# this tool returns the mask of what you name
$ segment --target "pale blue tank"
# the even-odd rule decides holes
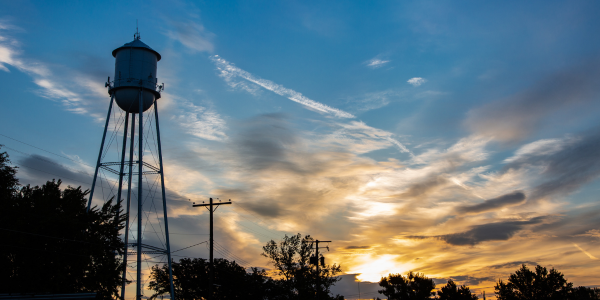
[[[111,54],[116,58],[115,67],[115,73],[114,82],[110,92],[115,94],[115,100],[119,107],[125,111],[131,113],[139,113],[139,96],[141,90],[143,101],[143,112],[150,108],[156,99],[160,98],[157,82],[157,63],[161,58],[160,54],[141,41],[137,35],[134,40],[114,50]]]

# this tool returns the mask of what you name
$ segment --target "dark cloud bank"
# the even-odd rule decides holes
[[[597,100],[600,95],[600,59],[595,58],[584,62],[576,66],[556,72],[526,90],[505,99],[498,100],[472,110],[468,114],[465,124],[470,130],[477,134],[493,137],[498,140],[508,142],[518,141],[523,139],[540,126],[543,121],[550,115],[570,106],[581,104],[587,104]],[[561,115],[562,118],[572,118],[572,116]]]
[[[63,182],[76,187],[81,186],[83,190],[89,189],[93,180],[93,176],[85,172],[71,169],[50,158],[35,154],[32,154],[19,160],[19,164],[27,174],[23,178],[23,171],[17,173],[21,179],[21,184],[26,184],[41,185],[53,179],[61,179]],[[167,187],[166,192],[167,201],[170,202],[169,206],[189,205],[188,200]],[[96,185],[96,189],[94,199],[98,197],[102,198],[102,188],[106,189],[107,194],[110,189],[110,185],[115,185],[114,182],[108,183],[106,181],[100,182],[100,173]],[[123,192],[122,199],[126,198],[126,193],[127,185],[124,179]],[[131,189],[137,190],[135,182]],[[116,195],[116,187],[111,193]],[[160,192],[160,189],[152,189],[152,191]],[[158,206],[159,211],[162,211],[162,206]],[[144,189],[147,191],[148,187],[144,185]],[[160,197],[158,192],[156,197]]]
[[[508,221],[491,223],[473,226],[468,230],[464,232],[437,236],[409,236],[409,238],[421,239],[430,238],[436,238],[444,241],[449,244],[459,246],[469,245],[473,246],[482,242],[498,240],[508,240],[517,232],[528,226],[542,223],[547,217],[537,217],[526,221]]]
[[[537,200],[555,194],[563,195],[575,191],[585,184],[590,182],[595,179],[600,175],[600,128],[595,128],[585,133],[580,135],[573,141],[564,143],[563,147],[558,151],[548,154],[540,154],[534,153],[523,157],[505,166],[504,173],[510,169],[517,169],[526,168],[530,166],[544,166],[545,169],[541,175],[542,182],[534,187],[530,195],[530,199]]]
[[[500,209],[507,206],[515,205],[523,203],[526,198],[524,193],[521,191],[516,191],[511,193],[500,196],[496,198],[490,199],[483,202],[475,205],[464,206],[457,208],[458,212],[463,213],[478,213]]]

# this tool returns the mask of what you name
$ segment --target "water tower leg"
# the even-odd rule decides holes
[[[162,151],[160,135],[159,122],[158,114],[157,109],[157,101],[155,101],[154,104],[156,130],[160,168],[161,183],[163,204],[164,220],[166,236],[166,248],[168,259],[169,278],[170,286],[170,290],[171,300],[175,299],[173,282],[172,267],[172,261],[171,256],[169,235],[168,222],[167,212],[166,197],[164,179],[164,172],[162,156]]]
[[[124,125],[123,142],[120,167],[119,176],[118,190],[117,195],[117,202],[116,204],[120,207],[122,201],[121,200],[122,188],[124,173],[124,167],[126,150],[127,142],[127,134],[129,119],[129,113],[126,112],[125,117]],[[115,217],[115,221],[118,221],[120,208],[117,212]]]
[[[142,219],[143,215],[142,200],[143,172],[143,145],[144,147],[143,138],[143,89],[140,87],[139,100],[139,109],[138,113],[139,117],[139,127],[138,158],[138,204],[137,237],[137,266],[136,299],[141,300],[142,293],[141,289],[142,257]]]
[[[132,113],[132,121],[130,142],[129,163],[128,188],[127,202],[125,211],[127,215],[125,227],[125,236],[124,243],[125,241],[124,254],[125,252],[123,263],[123,271],[122,280],[123,278],[121,293],[121,299],[125,299],[125,290],[127,278],[127,263],[128,253],[129,233],[130,207],[132,191],[132,182],[133,160],[134,149],[135,123],[135,114]]]
[[[98,172],[101,162],[102,153],[108,126],[111,112],[114,100],[114,95],[115,94],[111,95],[111,100],[110,102],[107,116],[105,126],[101,143],[100,149],[96,166],[92,184],[86,212],[88,212],[90,208],[95,188],[96,179],[97,179]]]

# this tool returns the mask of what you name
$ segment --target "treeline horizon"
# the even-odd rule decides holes
[[[119,205],[110,200],[101,207],[95,207],[86,213],[88,191],[72,187],[61,189],[61,180],[52,180],[41,186],[21,185],[16,177],[17,167],[11,167],[7,152],[0,154],[0,230],[3,240],[10,242],[0,248],[0,294],[49,294],[91,292],[97,293],[97,299],[120,299],[123,263],[120,257],[123,253],[124,244],[118,232],[123,229],[126,216]],[[213,299],[258,299],[289,300],[322,299],[344,300],[344,295],[331,295],[331,288],[341,279],[342,267],[338,264],[326,264],[313,256],[312,236],[298,234],[290,236],[285,235],[279,243],[271,239],[263,248],[263,255],[273,264],[276,277],[269,276],[266,270],[255,268],[246,269],[235,262],[220,257],[214,260],[214,280]],[[500,300],[551,300],[556,299],[575,300],[600,299],[600,289],[582,286],[576,287],[565,279],[563,274],[553,268],[548,270],[538,264],[533,271],[524,264],[504,281],[500,278],[495,287],[495,296]],[[467,300],[480,299],[465,285],[458,285],[451,279],[435,292],[436,284],[424,274],[410,271],[406,275],[391,273],[379,280],[379,293],[390,299],[420,300],[425,299]],[[173,262],[175,299],[192,300],[208,298],[208,280],[210,264],[206,258],[184,258]],[[168,266],[157,264],[151,268],[148,287],[153,293],[149,298],[153,300],[169,293]],[[318,272],[315,263],[321,263]]]
[[[494,288],[494,293],[489,295],[499,300],[600,300],[600,288],[583,286],[574,287],[573,283],[565,279],[563,274],[554,268],[548,269],[538,264],[532,271],[523,263],[515,272],[509,275],[506,281],[499,279]],[[215,260],[215,283],[219,285],[216,299],[316,299],[308,296],[316,294],[316,288],[305,287],[303,296],[301,287],[288,285],[286,290],[285,283],[266,275],[266,270],[251,267],[249,272],[234,261],[219,258]],[[409,271],[406,275],[391,273],[381,279],[378,283],[381,288],[378,293],[385,296],[390,300],[427,300],[431,299],[448,300],[468,300],[485,299],[471,291],[470,286],[458,285],[451,279],[437,290],[434,281],[421,273]],[[172,263],[176,298],[188,300],[197,299],[207,299],[208,285],[208,260],[201,258],[185,258]],[[151,300],[168,293],[168,272],[166,264],[162,266],[157,265],[152,268],[150,287],[155,293],[151,296]],[[340,295],[322,295],[318,299],[348,299]],[[331,287],[339,280],[334,277],[331,278]],[[293,285],[303,282],[299,280],[286,283]],[[364,299],[382,300],[378,296]],[[289,294],[294,289],[299,292]]]

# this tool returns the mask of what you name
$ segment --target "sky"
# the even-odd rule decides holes
[[[210,197],[234,201],[215,212],[215,256],[235,260],[246,267],[273,268],[261,254],[266,242],[298,233],[331,242],[325,256],[328,263],[340,263],[345,274],[333,291],[357,300],[359,283],[362,297],[375,297],[379,279],[391,273],[422,272],[441,286],[450,278],[490,297],[499,278],[504,280],[523,263],[558,268],[574,285],[600,286],[600,207],[597,196],[600,190],[600,41],[597,37],[599,1],[368,1],[102,1],[0,1],[0,78],[3,94],[0,112],[0,143],[18,168],[21,184],[39,185],[53,178],[64,180],[62,184],[90,188],[110,99],[104,83],[115,74],[112,50],[133,40],[137,20],[142,41],[160,53],[157,78],[166,87],[158,102],[172,250],[180,249],[208,240],[208,211],[190,206]],[[109,132],[114,150],[120,144],[123,111],[114,110]],[[149,220],[143,230],[148,243],[161,244],[159,221]],[[206,243],[179,251],[177,257],[208,257]],[[108,181],[96,190],[95,205],[111,194]],[[163,214],[159,203],[147,208],[147,213]]]

